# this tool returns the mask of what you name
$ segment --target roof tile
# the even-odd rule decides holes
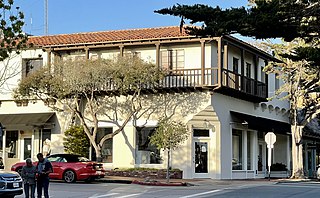
[[[96,43],[117,41],[132,40],[150,39],[161,38],[186,37],[191,36],[186,33],[184,29],[180,33],[180,27],[176,26],[169,27],[147,28],[139,29],[119,30],[109,31],[93,32],[70,34],[66,34],[43,36],[30,36],[28,42],[32,43],[37,46],[44,46],[65,45],[75,44],[92,43]]]

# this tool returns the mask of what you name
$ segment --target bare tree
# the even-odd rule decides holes
[[[149,111],[146,110],[142,111],[143,101],[147,98],[141,91],[146,90],[153,92],[158,83],[163,78],[164,74],[158,67],[153,64],[144,61],[136,57],[130,56],[125,57],[120,57],[113,60],[67,60],[54,63],[54,73],[46,67],[35,72],[20,82],[19,86],[15,91],[15,99],[27,98],[29,100],[33,98],[45,101],[52,100],[58,102],[52,108],[58,111],[65,111],[65,107],[74,115],[82,126],[92,145],[95,151],[97,159],[101,159],[101,149],[105,141],[112,138],[123,130],[126,125],[135,118],[136,119]],[[113,124],[117,128],[113,133],[103,136],[99,142],[96,142],[98,130],[98,125],[99,121],[105,121]]]
[[[304,176],[302,137],[304,128],[309,125],[313,119],[316,119],[320,112],[320,102],[319,98],[320,88],[320,71],[315,63],[304,60],[295,60],[295,52],[298,47],[306,47],[310,44],[307,44],[301,40],[297,39],[289,43],[286,42],[279,44],[266,43],[265,45],[273,50],[276,56],[282,62],[271,62],[264,70],[270,73],[273,73],[285,83],[276,91],[275,96],[283,100],[289,100],[290,104],[290,115],[292,139],[292,153],[293,167],[292,178],[303,178]]]

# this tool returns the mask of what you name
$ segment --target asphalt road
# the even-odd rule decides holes
[[[99,183],[93,183],[89,184],[85,183],[80,183],[68,184],[61,182],[50,182],[50,197],[53,198],[194,198],[225,197],[229,198],[242,197],[248,198],[252,197],[267,198],[284,198],[315,197],[319,197],[320,193],[320,183],[315,182],[295,183],[286,183],[280,184],[268,183],[246,184],[246,183],[234,185],[204,185],[184,187],[169,187],[147,186],[132,184]],[[16,196],[16,198],[25,198],[21,194],[20,196]]]

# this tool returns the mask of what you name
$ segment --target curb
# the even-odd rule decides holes
[[[105,179],[101,179],[99,180],[95,180],[96,182],[109,183],[116,183],[127,184],[131,184],[134,182],[130,180],[115,180],[109,179],[111,180]]]
[[[155,186],[188,186],[188,184],[184,182],[166,183],[164,183],[156,181],[150,182],[144,182],[135,180],[131,182],[133,183],[132,184],[146,185]]]
[[[313,182],[313,180],[309,179],[305,179],[301,180],[284,180],[275,182],[278,184],[285,183],[300,183]]]

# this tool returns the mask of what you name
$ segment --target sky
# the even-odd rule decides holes
[[[168,26],[176,26],[180,24],[180,19],[174,16],[157,14],[152,11],[169,7],[178,3],[181,4],[191,5],[200,3],[201,4],[206,4],[214,7],[218,6],[225,8],[245,6],[248,4],[247,0],[48,0],[48,31],[49,35],[85,32],[90,32],[125,29],[146,28]],[[25,23],[24,32],[34,35],[45,35],[45,24],[44,20],[45,12],[44,0],[15,0],[15,6],[19,6],[21,11],[25,14]]]

